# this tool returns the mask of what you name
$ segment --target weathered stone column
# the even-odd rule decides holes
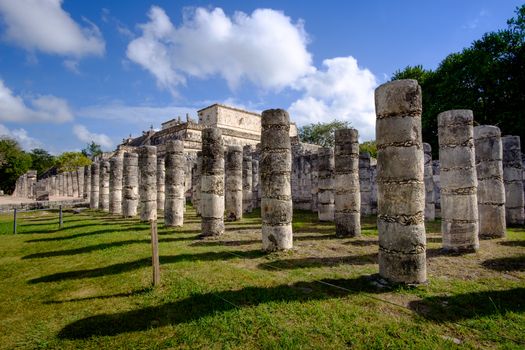
[[[109,201],[109,210],[111,214],[115,214],[117,215],[122,214],[122,205],[123,183],[123,158],[122,154],[118,154],[110,159],[110,167],[109,182],[110,186]]]
[[[360,216],[360,196],[359,173],[359,152],[358,131],[355,129],[343,129],[335,131],[335,217],[336,235],[339,237],[355,237],[361,235]]]
[[[123,184],[122,207],[122,215],[125,217],[133,217],[137,215],[137,209],[139,200],[138,179],[139,175],[138,166],[138,155],[135,153],[124,152],[123,167]]]
[[[451,110],[438,114],[438,131],[439,147],[441,194],[441,205],[443,244],[443,249],[451,252],[477,251],[479,247],[478,228],[477,183],[477,178],[475,164],[475,153],[473,135],[473,115],[471,110]]]
[[[379,86],[375,91],[375,105],[377,117],[376,128],[377,151],[378,215],[377,219],[379,238],[379,272],[382,277],[394,283],[422,283],[426,281],[426,238],[424,222],[425,196],[424,173],[424,158],[421,131],[421,122],[422,102],[421,89],[416,80],[397,80]]]
[[[109,161],[105,160],[100,161],[99,184],[99,209],[104,211],[109,212],[109,170],[110,164],[109,166]]]
[[[91,165],[85,165],[83,171],[84,169],[84,189],[83,198],[88,202],[90,202],[91,188]]]
[[[252,173],[252,147],[248,145],[243,147],[243,200],[243,212],[248,213],[252,212],[253,201],[252,182],[253,178]]]
[[[260,191],[259,178],[260,177],[259,170],[259,160],[254,157],[254,155],[252,155],[252,194],[253,198],[252,205],[252,209],[255,209],[259,207],[259,200],[260,196],[259,191]]]
[[[243,209],[243,149],[239,146],[230,146],[227,153],[225,166],[226,170],[225,199],[225,207],[227,220],[233,221],[242,219]]]
[[[312,162],[311,173],[311,211],[317,213],[319,208],[318,205],[318,181],[319,183],[318,174],[318,167],[319,169],[318,162],[318,155],[319,154],[315,153],[311,155]]]
[[[79,198],[83,198],[84,194],[84,180],[85,182],[84,175],[84,167],[78,167],[76,171],[77,172],[78,184],[78,196]]]
[[[157,165],[156,146],[143,146],[139,148],[139,156],[138,160],[140,176],[139,190],[141,207],[140,205],[140,220],[146,222],[157,219],[157,192],[156,185],[157,171],[156,167]]]
[[[70,171],[66,172],[67,188],[67,196],[69,197],[73,197],[73,192],[74,194],[73,187],[73,178],[72,173],[73,172]]]
[[[51,183],[51,195],[53,196],[57,196],[57,176],[53,175],[52,177],[51,175],[50,185]]]
[[[433,171],[432,160],[432,156],[431,145],[427,143],[423,143],[424,155],[424,172],[425,194],[425,219],[429,221],[435,221],[435,213],[434,190]]]
[[[93,209],[98,209],[99,207],[99,183],[100,175],[99,177],[100,169],[100,165],[98,162],[94,162],[91,166],[91,181],[90,204],[90,208]]]
[[[320,221],[334,221],[334,213],[335,209],[334,198],[334,156],[333,149],[324,147],[319,149],[318,154],[318,164],[319,168],[318,173],[318,217]]]
[[[157,157],[157,176],[156,180],[157,190],[157,210],[163,211],[165,206],[165,159],[162,157]],[[184,175],[184,172],[181,174]]]
[[[221,130],[216,128],[207,128],[202,131],[202,164],[201,187],[201,214],[202,218],[201,223],[202,230],[201,237],[216,236],[223,234],[224,230],[224,155]]]
[[[194,205],[194,209],[196,210],[196,215],[201,216],[201,187],[202,165],[202,152],[198,150],[197,154],[195,172],[195,177],[194,186],[192,189],[192,193]]]
[[[505,136],[502,138],[503,150],[503,172],[506,202],[505,201],[506,222],[510,225],[523,225],[525,220],[524,209],[524,197],[522,173],[521,148],[519,136]]]
[[[479,225],[479,236],[488,238],[493,237],[505,237],[506,230],[505,213],[505,190],[503,180],[503,168],[502,161],[503,155],[500,129],[496,126],[485,125],[474,127],[476,170],[478,183],[477,194]]]
[[[371,155],[367,152],[363,152],[365,153],[360,153],[359,164],[360,195],[361,197],[361,215],[372,215],[372,195],[371,164]]]
[[[171,141],[166,144],[165,173],[165,199],[164,218],[165,226],[171,227],[182,226],[184,222],[185,192],[184,182],[185,180],[185,165],[184,146],[183,141],[179,140]]]
[[[292,224],[293,210],[291,187],[291,165],[292,159],[289,133],[290,121],[288,113],[281,109],[264,110],[261,117],[262,128],[261,139],[260,177],[262,194],[261,205],[262,229],[262,243],[264,251],[285,250],[293,248],[293,239]]]

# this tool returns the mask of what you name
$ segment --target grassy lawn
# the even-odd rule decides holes
[[[293,251],[266,255],[261,252],[259,212],[255,212],[240,222],[228,223],[225,235],[219,240],[197,241],[200,223],[192,208],[188,206],[185,227],[166,230],[159,221],[159,243],[162,285],[151,289],[151,249],[148,225],[134,220],[116,218],[100,212],[65,213],[63,230],[58,230],[58,213],[52,212],[19,213],[18,235],[12,236],[11,216],[0,214],[0,348],[22,348],[140,349],[145,348],[359,348],[525,348],[525,229],[509,229],[507,239],[482,240],[479,253],[456,256],[442,255],[439,221],[427,226],[429,283],[415,288],[402,287],[386,288],[377,282],[377,232],[374,217],[363,219],[363,237],[353,239],[337,239],[333,224],[319,223],[314,214],[301,211],[295,212]]]

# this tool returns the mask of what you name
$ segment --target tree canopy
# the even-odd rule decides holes
[[[31,168],[37,171],[38,177],[43,173],[51,168],[55,165],[55,157],[45,150],[40,148],[32,149],[29,154],[31,158],[32,162]]]
[[[30,169],[32,161],[30,155],[22,150],[17,141],[9,138],[0,138],[0,189],[4,190],[6,193],[10,193],[14,190],[18,177],[22,175]]]
[[[93,140],[91,143],[86,145],[87,146],[83,149],[82,149],[81,153],[92,160],[97,156],[103,153],[100,145],[96,144]]]
[[[89,165],[93,162],[89,158],[80,152],[65,152],[57,157],[56,163],[59,172],[72,171],[76,169],[81,166]]]
[[[339,129],[348,128],[350,127],[350,122],[346,121],[332,120],[334,121],[323,123],[315,123],[309,124],[299,128],[299,137],[301,141],[308,143],[319,145],[323,147],[333,147],[335,140],[335,130]]]

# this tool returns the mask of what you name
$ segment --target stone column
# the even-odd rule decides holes
[[[109,166],[109,161],[105,160],[100,161],[99,184],[99,209],[104,211],[109,212],[109,170],[110,164]]]
[[[225,199],[225,207],[227,220],[233,221],[242,219],[243,209],[243,149],[239,146],[230,146],[227,153],[225,166],[226,170]]]
[[[73,186],[73,178],[71,170],[66,173],[67,187],[67,196],[69,197],[73,197],[74,193]]]
[[[433,171],[432,160],[432,156],[431,145],[427,143],[423,143],[424,155],[424,172],[425,194],[425,219],[429,221],[435,221],[435,213],[434,190]]]
[[[317,213],[319,208],[318,205],[318,167],[318,154],[315,153],[311,155],[312,162],[311,173],[311,211]]]
[[[157,165],[156,146],[143,146],[139,148],[139,156],[138,160],[140,176],[139,190],[141,207],[140,205],[140,217],[141,221],[146,222],[157,219],[157,190],[156,185],[157,171],[156,167]]]
[[[505,196],[506,200],[505,204],[506,220],[507,224],[512,225],[523,225],[525,220],[524,209],[524,197],[522,173],[521,148],[519,136],[505,136],[502,138],[503,150],[503,174],[505,189]]]
[[[55,175],[54,174],[51,178],[51,195],[53,196],[57,196],[57,176]]]
[[[500,129],[495,126],[484,125],[474,127],[476,170],[478,183],[477,194],[479,225],[479,236],[488,238],[493,237],[505,237],[506,230],[505,213],[505,191],[503,179],[503,168],[502,161],[503,155]]]
[[[163,211],[165,204],[165,161],[163,157],[157,157],[157,177],[156,181],[157,191],[157,210]],[[184,172],[181,174],[184,175]]]
[[[318,168],[319,166],[318,175],[318,217],[320,221],[334,221],[334,213],[335,209],[334,198],[334,154],[332,148],[323,147],[318,150]]]
[[[252,182],[252,147],[248,145],[243,147],[243,208],[243,212],[248,213],[252,212],[253,201]]]
[[[360,153],[359,162],[359,175],[360,185],[361,207],[361,215],[372,215],[372,198],[371,165],[371,157],[368,152]]]
[[[259,160],[254,157],[254,155],[252,155],[252,194],[253,198],[252,205],[252,209],[258,208],[259,206],[259,187],[260,189],[259,182]]]
[[[78,183],[79,193],[78,197],[81,198],[85,197],[84,196],[84,181],[85,183],[84,174],[84,166],[83,168],[82,166],[77,168],[77,173]]]
[[[441,194],[441,205],[443,244],[443,249],[451,252],[477,251],[479,247],[478,228],[477,181],[475,162],[475,153],[473,135],[473,115],[471,110],[451,110],[438,114],[438,131],[439,147]]]
[[[83,170],[84,172],[84,187],[83,198],[88,202],[90,202],[91,187],[91,165],[86,165]]]
[[[195,177],[194,186],[192,189],[192,195],[194,198],[193,203],[194,201],[194,209],[196,210],[196,214],[197,216],[201,216],[201,209],[200,205],[201,201],[201,187],[202,165],[202,153],[200,150],[197,154],[195,170]]]
[[[98,162],[94,162],[91,166],[91,180],[90,203],[90,208],[93,209],[98,209],[99,207],[99,183],[100,175],[99,177],[100,169],[100,165]]]
[[[170,227],[182,226],[184,222],[185,192],[184,182],[185,180],[185,168],[184,143],[180,140],[173,141],[169,141],[166,145],[165,172],[165,197],[164,220],[165,226]]]
[[[122,214],[122,203],[123,181],[123,158],[122,154],[118,154],[113,157],[109,160],[110,165],[109,182],[110,186],[109,201],[109,210],[111,214],[119,215]]]
[[[221,130],[216,128],[207,128],[202,131],[202,163],[201,186],[201,193],[200,204],[202,220],[201,221],[201,237],[216,236],[223,234],[224,230],[224,155]]]
[[[377,118],[376,127],[377,151],[378,216],[377,220],[379,239],[379,272],[382,277],[394,283],[422,283],[426,281],[426,238],[424,220],[425,198],[424,171],[424,157],[421,133],[421,118],[422,106],[421,89],[416,80],[397,80],[379,86],[375,91],[375,105]]]
[[[124,155],[123,164],[123,184],[122,207],[122,215],[125,217],[133,217],[137,215],[137,210],[139,198],[138,183],[138,178],[139,174],[138,167],[138,154],[126,152]]]
[[[293,248],[293,239],[292,224],[293,210],[291,187],[291,165],[292,159],[289,133],[290,121],[288,113],[281,109],[264,110],[261,117],[262,130],[261,137],[261,156],[259,164],[262,195],[261,204],[262,230],[262,243],[264,251],[285,250]]]
[[[343,129],[335,131],[335,217],[336,235],[339,237],[355,237],[361,235],[360,216],[360,196],[359,173],[359,152],[358,131],[355,129]]]

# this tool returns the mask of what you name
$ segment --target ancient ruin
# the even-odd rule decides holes
[[[435,211],[434,183],[433,177],[432,156],[432,152],[431,145],[427,143],[423,143],[424,153],[424,171],[425,193],[425,219],[429,221],[434,221],[436,216]]]
[[[184,221],[184,208],[185,204],[184,183],[184,172],[185,162],[183,145],[182,141],[177,140],[168,142],[166,146],[165,167],[165,196],[164,219],[165,226],[170,227],[182,226]]]
[[[91,181],[90,204],[90,208],[93,209],[98,209],[99,207],[99,195],[100,175],[99,177],[100,171],[100,165],[98,162],[94,162],[91,166]]]
[[[118,215],[122,214],[122,207],[123,185],[123,154],[117,154],[110,159],[110,167],[109,182],[110,186],[109,201],[109,210],[111,214]]]
[[[252,212],[253,206],[253,191],[252,186],[253,182],[252,165],[252,146],[246,145],[243,149],[242,177],[243,193],[243,212],[248,213]]]
[[[100,162],[99,183],[99,209],[104,211],[109,212],[109,175],[110,177],[109,170],[110,166],[109,161],[105,160]]]
[[[139,199],[138,179],[139,175],[138,164],[138,154],[134,153],[126,152],[123,159],[123,183],[122,206],[122,213],[123,217],[133,217],[137,215],[137,211]]]
[[[325,148],[327,147],[319,149],[318,155],[318,217],[320,221],[334,221],[335,206],[334,191],[334,152],[332,148]]]
[[[157,210],[162,211],[164,210],[165,202],[165,171],[166,173],[165,166],[165,159],[162,157],[158,157],[157,160]],[[168,150],[166,144],[166,155]],[[184,173],[181,175],[184,176]]]
[[[507,224],[512,225],[523,225],[525,220],[524,207],[523,171],[522,167],[521,148],[519,136],[505,136],[502,138],[503,150],[503,174],[505,189],[505,196],[506,200],[505,204],[506,220]]]
[[[147,222],[157,219],[157,190],[156,186],[157,182],[157,150],[155,146],[143,146],[138,149],[138,167],[140,179],[139,184],[140,210],[140,221]]]
[[[243,213],[243,149],[239,146],[229,146],[226,155],[225,170],[226,168],[225,193],[225,215],[227,220],[232,221],[241,220]]]

